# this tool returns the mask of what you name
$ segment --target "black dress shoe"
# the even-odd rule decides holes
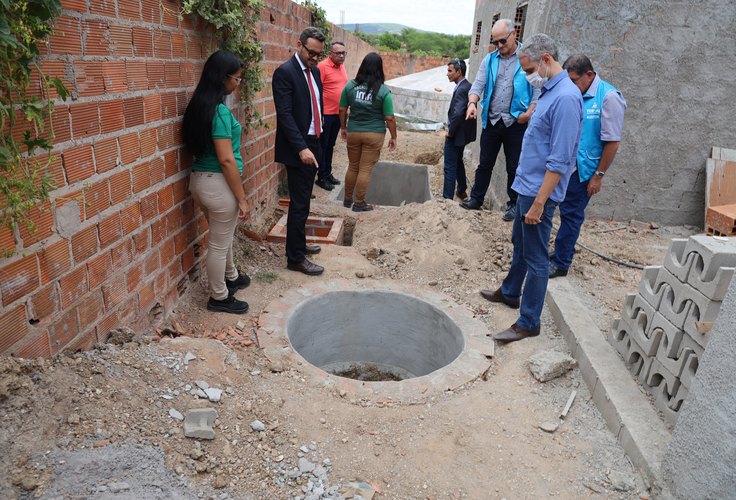
[[[549,268],[549,279],[553,279],[559,277],[564,277],[568,275],[568,270],[555,267],[554,265],[550,263]]]
[[[311,262],[305,258],[302,262],[295,264],[287,263],[287,269],[294,271],[298,271],[311,276],[323,274],[324,268],[318,265]]]
[[[479,210],[481,209],[481,205],[479,202],[472,198],[460,202],[460,206],[465,209],[472,210]]]
[[[334,185],[329,182],[328,180],[324,179],[318,179],[315,183],[315,184],[323,189],[330,191],[334,190]]]
[[[329,182],[334,185],[340,185],[341,183],[341,181],[336,178],[331,174],[325,179]]]
[[[540,329],[539,327],[529,330],[523,328],[514,323],[511,327],[495,335],[494,339],[500,342],[510,343],[530,337],[537,337],[540,333]]]
[[[306,245],[305,250],[305,254],[312,255],[319,253],[321,251],[321,247],[318,245]]]
[[[504,296],[500,288],[494,291],[488,290],[481,290],[480,292],[481,296],[487,300],[496,303],[503,303],[508,306],[514,309],[518,309],[520,306],[520,300],[516,299],[509,299]]]

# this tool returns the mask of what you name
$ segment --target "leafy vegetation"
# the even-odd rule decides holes
[[[253,280],[258,282],[267,283],[272,283],[278,279],[278,274],[274,272],[270,271],[257,271],[253,276]]]
[[[227,50],[238,56],[244,63],[240,88],[241,101],[245,106],[247,117],[245,126],[250,129],[261,125],[260,117],[252,104],[255,94],[262,88],[261,69],[262,48],[257,36],[257,24],[260,19],[260,13],[263,6],[262,0],[184,0],[182,10],[183,14],[197,14],[215,28],[216,34],[223,49]]]
[[[34,155],[37,149],[52,151],[54,137],[51,116],[53,112],[54,102],[51,93],[52,87],[61,99],[66,99],[68,91],[59,78],[44,74],[36,61],[40,45],[52,31],[53,20],[61,11],[61,0],[0,0],[0,129],[0,223],[11,228],[22,222],[31,230],[35,227],[27,215],[33,207],[48,199],[50,190],[54,189],[47,171],[54,159],[51,154],[38,156]],[[42,77],[37,82],[33,75],[34,69]],[[18,130],[24,130],[22,138],[18,137]]]
[[[391,51],[395,52],[402,51],[417,55],[426,55],[446,57],[457,57],[464,59],[469,58],[470,42],[470,35],[451,35],[439,33],[421,31],[411,28],[403,28],[400,34],[388,33],[383,33],[379,35],[361,32],[357,33],[360,38],[382,51]]]
[[[326,37],[325,47],[328,47],[331,40],[331,33],[330,24],[327,20],[325,10],[321,7],[313,0],[304,0],[301,4],[311,11],[311,26],[319,28]]]

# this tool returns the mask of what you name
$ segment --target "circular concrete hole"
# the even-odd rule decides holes
[[[450,364],[464,351],[464,339],[462,331],[448,315],[432,304],[402,293],[378,290],[354,291],[328,292],[303,302],[294,310],[286,326],[291,347],[310,363],[331,374],[360,380],[381,381],[395,381],[424,376]]]

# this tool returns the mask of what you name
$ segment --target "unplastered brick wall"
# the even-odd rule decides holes
[[[212,29],[195,16],[179,16],[180,3],[167,0],[62,0],[63,10],[40,64],[44,71],[61,77],[72,93],[71,99],[56,102],[53,121],[56,137],[50,172],[56,187],[49,201],[31,214],[37,230],[0,228],[0,245],[13,254],[0,260],[0,351],[23,357],[50,356],[64,349],[85,349],[106,338],[110,330],[124,324],[141,331],[164,319],[196,278],[207,241],[207,223],[192,202],[187,186],[191,159],[182,147],[180,132],[181,118],[207,57],[217,46]],[[255,217],[273,201],[284,169],[274,162],[275,111],[270,90],[270,75],[292,52],[299,32],[309,24],[310,11],[287,0],[266,1],[258,29],[264,48],[264,87],[254,101],[265,125],[243,137],[244,185]],[[357,50],[361,43],[350,41]]]
[[[387,80],[423,71],[445,65],[449,62],[450,58],[446,58],[434,56],[419,56],[406,53],[399,53],[381,52],[380,54],[383,60],[385,76]]]

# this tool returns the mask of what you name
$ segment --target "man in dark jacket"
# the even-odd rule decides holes
[[[312,189],[320,155],[319,139],[322,131],[322,86],[317,62],[324,49],[325,35],[317,28],[309,27],[302,32],[298,41],[296,54],[276,69],[272,79],[273,98],[277,116],[277,124],[275,144],[275,161],[286,165],[290,201],[287,219],[287,231],[286,252],[288,269],[311,275],[321,274],[325,268],[309,261],[304,255],[320,252],[319,246],[306,244],[305,224],[309,213]]]
[[[447,76],[449,80],[456,84],[448,112],[447,130],[444,148],[444,179],[443,198],[452,199],[455,193],[462,200],[467,199],[467,184],[463,156],[465,146],[476,139],[476,119],[465,120],[468,103],[468,95],[471,85],[465,78],[466,68],[466,63],[456,57],[448,65]]]

